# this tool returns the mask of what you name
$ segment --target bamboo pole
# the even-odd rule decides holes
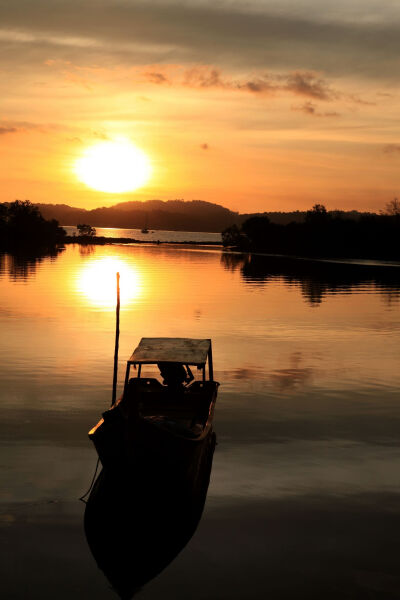
[[[116,399],[117,378],[118,366],[118,360],[119,338],[119,331],[120,309],[120,273],[118,272],[116,273],[117,293],[116,316],[116,329],[115,340],[114,363],[113,383],[112,396],[112,401],[111,406],[115,405]]]

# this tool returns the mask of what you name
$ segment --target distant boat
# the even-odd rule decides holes
[[[146,214],[146,216],[145,223],[143,229],[142,227],[141,231],[143,234],[147,234],[149,233],[148,224],[148,218]]]
[[[212,345],[210,339],[170,338],[143,338],[127,362],[124,391],[122,396],[110,409],[103,413],[103,417],[89,432],[89,437],[93,442],[103,466],[110,469],[120,468],[122,464],[129,468],[143,462],[156,478],[168,473],[171,483],[177,476],[181,484],[182,477],[186,478],[188,487],[196,485],[196,464],[203,453],[207,451],[209,440],[213,433],[212,424],[219,383],[213,381]],[[150,366],[158,366],[162,383],[155,377],[143,377],[143,371]],[[196,381],[190,367],[196,367],[200,377]],[[137,376],[130,378],[131,366],[137,369]],[[206,378],[206,367],[208,363],[208,378]]]

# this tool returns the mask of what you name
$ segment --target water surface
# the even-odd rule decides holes
[[[167,230],[155,230],[149,229],[147,233],[143,233],[141,229],[117,228],[104,228],[96,227],[96,235],[111,238],[131,238],[137,240],[148,242],[156,241],[165,242],[181,242],[221,243],[221,233],[203,232],[171,231]],[[76,227],[72,226],[62,226],[69,236],[78,235],[78,231]]]
[[[115,311],[114,276],[120,270],[122,300],[119,375],[119,390],[123,382],[124,363],[142,336],[209,337],[213,340],[215,378],[221,383],[215,422],[218,439],[205,513],[193,540],[168,569],[142,590],[142,598],[346,598],[400,598],[399,562],[400,384],[400,279],[395,268],[340,266],[304,267],[262,257],[225,254],[218,249],[154,246],[70,246],[56,255],[25,259],[3,255],[0,260],[1,382],[1,514],[2,542],[8,550],[1,573],[6,598],[115,598],[90,554],[82,530],[83,505],[77,500],[89,485],[97,457],[87,438],[87,431],[111,401]]]

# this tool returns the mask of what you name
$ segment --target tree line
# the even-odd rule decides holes
[[[385,209],[379,214],[365,214],[356,219],[345,217],[336,212],[328,212],[323,205],[317,204],[307,211],[303,222],[291,222],[285,225],[271,222],[267,216],[256,216],[248,218],[239,228],[236,224],[222,231],[223,246],[233,247],[243,251],[261,251],[266,253],[329,258],[374,258],[392,260],[400,260],[400,246],[399,242],[400,226],[400,203],[396,198],[386,205]]]
[[[53,248],[58,244],[62,243],[66,236],[66,232],[55,219],[47,220],[42,216],[38,208],[32,204],[29,200],[17,200],[10,203],[4,203],[0,204],[0,248],[4,250],[9,250],[29,248],[43,249],[44,248]]]

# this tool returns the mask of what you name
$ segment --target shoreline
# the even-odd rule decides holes
[[[276,254],[253,250],[246,250],[233,246],[224,246],[222,242],[210,240],[145,240],[127,237],[83,236],[67,236],[53,246],[36,246],[14,245],[10,247],[0,247],[0,254],[4,253],[19,256],[57,254],[67,245],[95,246],[114,245],[150,245],[157,246],[164,245],[169,246],[213,248],[220,250],[223,255],[232,257],[245,256],[263,257],[274,263],[290,265],[297,265],[301,268],[307,265],[315,269],[322,268],[333,270],[342,267],[347,268],[351,267],[365,270],[378,269],[398,270],[400,266],[400,260],[373,256],[364,256],[352,257],[338,256],[334,257],[328,256],[315,256],[284,254]]]
[[[246,251],[231,247],[225,247],[223,248],[227,255],[244,255],[262,257],[267,258],[273,261],[302,264],[307,263],[312,263],[316,265],[323,265],[329,267],[329,265],[335,266],[347,266],[371,268],[371,267],[400,268],[400,261],[395,259],[380,258],[372,257],[346,257],[340,256],[336,257],[289,255],[291,254],[274,254],[257,251]]]
[[[175,241],[149,240],[140,240],[133,238],[94,236],[96,237],[84,236],[67,236],[63,242],[65,244],[95,245],[118,244],[148,244],[159,245],[163,244],[174,245],[187,245],[210,246],[222,247],[222,242],[212,241],[199,241],[195,240]]]

